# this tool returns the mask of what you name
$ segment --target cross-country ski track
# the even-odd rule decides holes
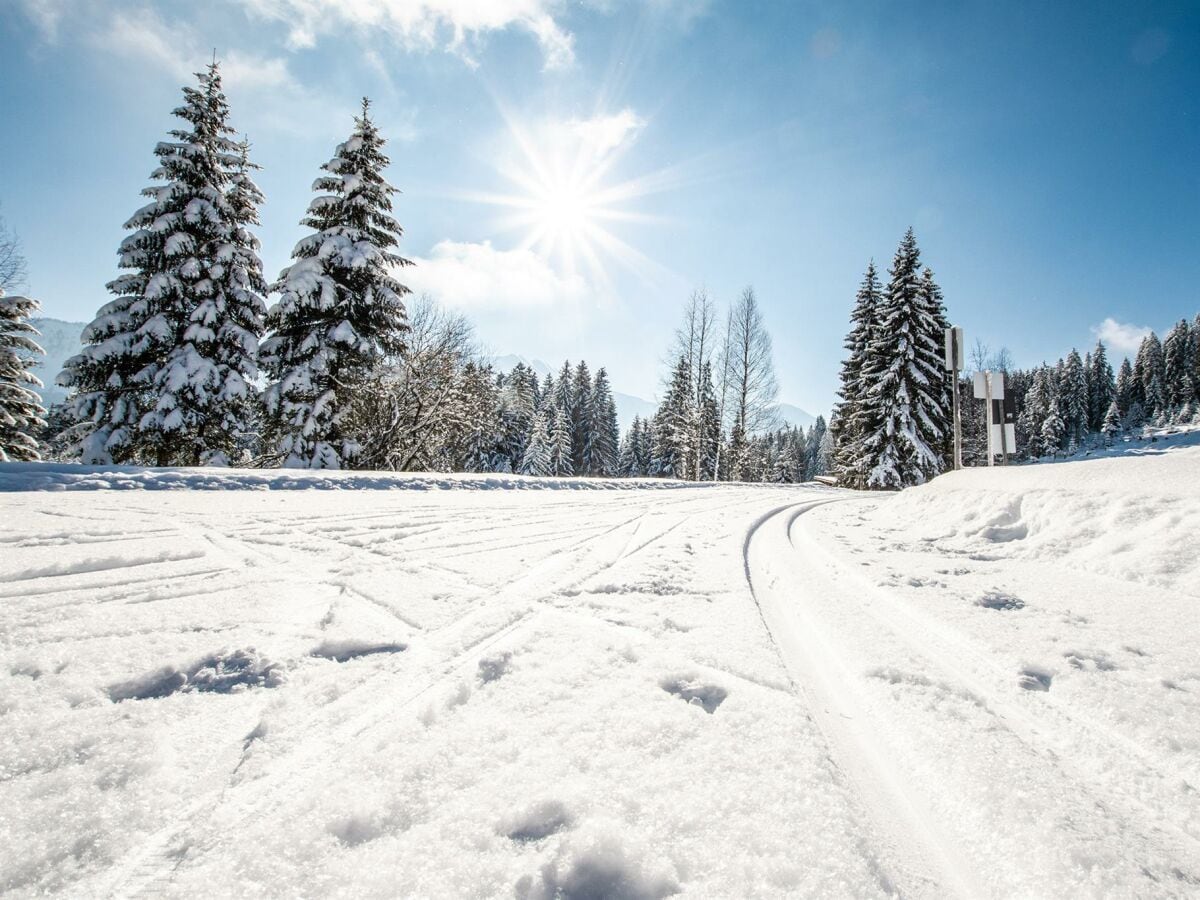
[[[611,897],[718,896],[1189,896],[1200,890],[1200,808],[1196,754],[1186,742],[1147,739],[1144,719],[1106,712],[1115,697],[1157,680],[1181,733],[1197,718],[1191,685],[1150,612],[1146,634],[1056,605],[1073,591],[1086,597],[1130,587],[1116,577],[1029,560],[1016,567],[887,535],[885,512],[898,499],[804,486],[719,486],[683,490],[66,492],[5,494],[0,576],[0,846],[0,893],[91,897],[234,896]],[[1035,647],[1052,648],[1061,665],[1040,665]]]

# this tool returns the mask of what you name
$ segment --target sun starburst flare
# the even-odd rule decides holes
[[[500,230],[519,233],[519,249],[535,251],[572,276],[582,270],[598,284],[608,283],[612,262],[646,280],[661,281],[672,276],[671,272],[616,235],[610,226],[614,222],[663,224],[672,220],[630,208],[640,198],[670,189],[681,181],[671,170],[609,183],[614,167],[633,143],[645,123],[628,109],[613,115],[525,126],[502,109],[511,146],[509,158],[496,167],[511,191],[466,193],[463,198],[499,207],[505,211],[496,224]]]

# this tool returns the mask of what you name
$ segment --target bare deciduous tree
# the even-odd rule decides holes
[[[733,419],[733,428],[739,429],[744,437],[776,427],[778,415],[776,401],[778,393],[778,383],[774,372],[771,339],[767,331],[752,288],[748,286],[732,309],[727,344],[730,373],[728,387],[731,394],[726,403]]]
[[[699,448],[703,445],[704,422],[700,412],[704,403],[705,391],[704,377],[706,364],[711,363],[717,339],[716,332],[716,311],[714,303],[704,289],[698,289],[692,293],[684,309],[682,324],[676,329],[673,360],[685,359],[691,376],[694,437],[692,441],[692,447]],[[694,460],[696,480],[700,480],[703,454],[697,451]]]
[[[478,361],[479,353],[471,323],[464,315],[445,310],[425,294],[408,308],[410,332],[406,335],[407,350],[399,357],[387,359],[355,390],[347,429],[362,445],[359,464],[366,468],[405,471],[431,468],[448,430],[456,385],[468,362]]]
[[[2,217],[0,217],[0,294],[13,293],[16,288],[24,285],[26,273],[26,261],[21,251],[19,240],[6,226]]]

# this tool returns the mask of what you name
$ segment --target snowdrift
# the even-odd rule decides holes
[[[1200,582],[1200,447],[1183,447],[1155,453],[1040,465],[965,470],[944,475],[927,485],[906,491],[871,514],[874,518],[939,552],[982,559],[1023,558],[1062,563],[1114,577],[1195,593]]]
[[[216,468],[155,468],[135,466],[87,466],[70,463],[0,463],[0,492],[127,489],[146,490],[607,490],[671,489],[708,486],[704,484],[658,479],[549,478],[501,474],[402,473],[370,471],[334,471]]]

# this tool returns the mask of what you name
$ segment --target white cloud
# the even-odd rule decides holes
[[[490,242],[474,243],[445,240],[433,246],[429,259],[414,259],[416,265],[399,273],[400,279],[417,293],[427,293],[440,302],[464,310],[487,312],[501,312],[580,302],[591,293],[582,276],[559,273],[540,255],[529,249],[497,250]]]
[[[600,115],[584,120],[575,119],[568,122],[567,127],[571,132],[596,159],[603,158],[636,136],[647,123],[630,108],[626,108],[612,115]]]
[[[476,65],[472,53],[473,43],[490,33],[514,28],[532,35],[541,49],[546,69],[564,68],[574,63],[574,36],[560,26],[554,14],[562,5],[561,0],[239,0],[247,10],[258,17],[285,23],[289,29],[288,44],[294,48],[312,47],[323,33],[333,32],[348,26],[362,32],[383,31],[403,44],[406,49],[427,50],[443,48],[460,55],[471,65]]]
[[[1137,351],[1143,339],[1151,333],[1151,328],[1120,322],[1109,316],[1097,326],[1093,326],[1092,331],[1109,349],[1123,353],[1131,354]]]

